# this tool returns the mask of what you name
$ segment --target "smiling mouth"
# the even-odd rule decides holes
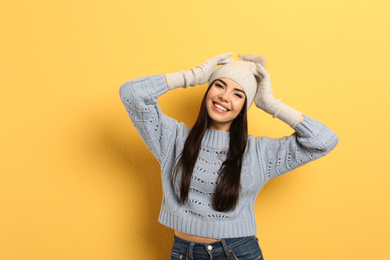
[[[229,110],[221,105],[217,103],[213,102],[213,106],[217,109],[223,112],[228,112]]]

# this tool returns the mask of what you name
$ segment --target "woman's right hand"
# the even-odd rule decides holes
[[[233,54],[231,53],[227,53],[225,54],[219,55],[207,60],[203,63],[195,68],[191,68],[190,70],[184,71],[182,70],[176,73],[171,73],[164,75],[167,83],[168,89],[173,89],[181,87],[187,88],[189,86],[195,86],[199,84],[204,84],[208,82],[217,65],[226,64],[235,61],[231,59],[227,59]]]

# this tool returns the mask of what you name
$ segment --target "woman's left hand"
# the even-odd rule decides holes
[[[256,94],[254,100],[256,106],[261,109],[270,114],[274,115],[275,111],[276,105],[282,101],[280,99],[278,100],[274,98],[274,93],[272,89],[270,76],[268,72],[258,63],[256,65],[256,75],[258,78],[260,82],[258,86]]]
[[[255,105],[266,112],[278,118],[287,123],[292,127],[295,127],[303,118],[302,113],[282,103],[281,99],[277,99],[274,97],[274,93],[272,89],[270,77],[269,73],[259,64],[257,62],[255,74],[258,78],[260,82],[254,99]]]

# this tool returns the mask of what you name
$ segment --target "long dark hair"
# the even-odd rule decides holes
[[[240,180],[243,157],[245,150],[248,136],[247,117],[246,105],[247,101],[245,98],[245,103],[239,115],[233,121],[230,128],[230,135],[229,148],[227,156],[220,169],[213,201],[213,208],[218,211],[228,211],[234,209],[238,201],[240,186]],[[206,98],[209,91],[214,82],[209,85],[209,86],[203,98],[198,117],[185,142],[183,150],[177,163],[174,172],[173,184],[175,185],[179,171],[181,168],[180,193],[180,201],[183,205],[187,201],[192,174],[194,166],[198,157],[202,139],[210,121],[207,111],[206,104]]]

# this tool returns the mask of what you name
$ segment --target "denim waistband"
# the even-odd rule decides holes
[[[176,236],[174,236],[175,239],[173,245],[174,246],[190,251],[190,255],[192,255],[192,252],[197,253],[210,253],[211,251],[216,253],[219,252],[224,252],[227,257],[230,256],[229,248],[233,248],[255,237],[253,236],[242,237],[236,238],[232,238],[222,239],[218,241],[210,243],[203,243],[188,241]]]

